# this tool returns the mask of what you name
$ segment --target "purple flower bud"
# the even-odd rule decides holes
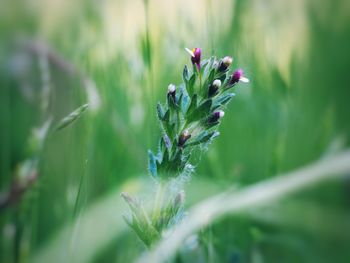
[[[249,82],[249,79],[248,79],[244,77],[244,73],[242,69],[239,69],[235,71],[232,75],[230,79],[228,84],[229,86],[233,86],[239,82],[240,81],[245,82]]]
[[[191,50],[190,50],[186,48],[186,50],[191,56],[191,60],[193,65],[196,65],[197,69],[200,70],[201,52],[201,48],[194,48]]]
[[[186,129],[179,137],[178,146],[181,147],[185,145],[183,144],[185,144],[187,140],[191,138],[191,134],[188,133],[190,132]]]
[[[224,111],[220,110],[215,112],[208,118],[208,123],[211,124],[218,122],[224,115],[225,114]]]
[[[199,48],[194,48],[192,51],[194,56],[192,57],[191,58],[192,63],[198,65],[196,66],[200,65],[201,55],[201,49]]]

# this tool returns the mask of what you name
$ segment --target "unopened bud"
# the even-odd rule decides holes
[[[175,103],[176,96],[175,98],[176,92],[176,86],[173,84],[169,84],[168,89],[168,96],[171,96],[173,99]]]
[[[242,69],[239,69],[235,71],[232,75],[228,83],[229,86],[233,86],[239,82],[240,81],[245,82],[245,83],[249,82],[249,79],[245,77],[244,78],[244,73]]]
[[[188,139],[191,138],[191,134],[188,133],[190,132],[186,129],[179,137],[178,146],[181,147],[185,144]]]
[[[173,84],[169,84],[168,88],[168,92],[171,93],[175,92],[176,88],[177,87]]]
[[[208,97],[211,97],[217,94],[218,90],[221,86],[221,80],[217,79],[215,80],[214,80],[212,84],[209,86],[208,93]]]
[[[199,48],[194,48],[191,50],[190,50],[186,48],[186,50],[191,56],[191,60],[193,65],[196,65],[197,69],[200,70],[201,52],[201,49]]]
[[[220,110],[215,112],[209,117],[208,122],[210,124],[215,123],[219,121],[224,115],[225,114],[224,111]]]
[[[212,85],[218,88],[220,88],[221,84],[221,80],[219,79],[215,79],[217,80],[214,80]]]
[[[221,60],[220,60],[219,64],[218,69],[219,72],[223,72],[227,70],[230,65],[231,65],[233,61],[232,57],[226,56]]]

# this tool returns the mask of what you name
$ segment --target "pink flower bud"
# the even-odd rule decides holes
[[[233,86],[239,82],[239,81],[246,82],[246,83],[249,82],[249,78],[248,80],[245,76],[244,78],[244,73],[242,69],[239,69],[235,71],[232,75],[230,79],[228,84],[230,85],[228,86]]]
[[[186,48],[186,50],[191,56],[191,60],[193,65],[196,65],[197,69],[200,70],[201,52],[201,48],[194,48],[191,50],[190,50]]]

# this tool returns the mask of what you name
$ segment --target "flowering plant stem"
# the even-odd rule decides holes
[[[157,217],[159,217],[161,210],[161,206],[163,198],[164,192],[164,187],[162,182],[159,182],[157,185],[157,189],[155,199],[153,211],[153,220],[156,220]]]
[[[240,81],[245,82],[249,80],[243,76],[243,72],[240,68],[229,75],[229,68],[232,62],[232,57],[225,57],[218,60],[214,57],[201,61],[201,48],[195,48],[191,50],[185,49],[190,53],[193,66],[191,73],[185,65],[183,72],[183,83],[177,86],[169,84],[165,104],[158,103],[156,108],[158,120],[161,128],[161,134],[158,145],[158,150],[156,154],[149,150],[148,155],[148,164],[149,172],[156,183],[156,193],[153,201],[152,209],[146,211],[141,201],[122,192],[122,196],[129,206],[132,214],[125,216],[126,223],[132,228],[147,247],[151,247],[159,238],[165,234],[171,233],[171,229],[181,221],[184,215],[184,196],[183,183],[187,181],[194,170],[194,166],[190,163],[199,157],[201,150],[206,149],[213,139],[219,135],[218,127],[224,114],[224,110],[235,94],[229,91]]]

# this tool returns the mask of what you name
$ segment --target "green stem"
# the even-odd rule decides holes
[[[199,75],[199,83],[200,81],[199,86],[199,92],[198,92],[199,94],[202,87],[202,76],[200,70],[199,71],[198,67],[196,67],[198,75]]]
[[[153,217],[152,215],[153,220],[151,221],[155,222],[159,218],[162,206],[163,200],[164,191],[163,186],[163,182],[159,181],[157,186],[157,190],[154,204],[153,213]]]

